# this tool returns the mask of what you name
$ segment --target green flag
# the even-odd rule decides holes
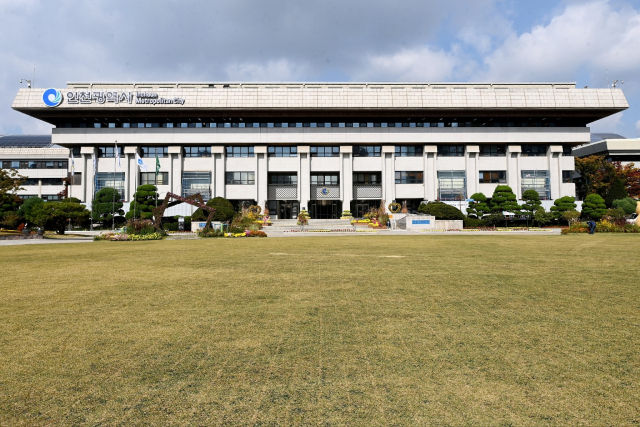
[[[156,166],[155,173],[157,176],[160,172],[160,164],[159,159],[157,153],[156,154]]]

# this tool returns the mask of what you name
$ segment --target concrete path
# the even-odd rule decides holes
[[[44,244],[69,243],[82,243],[93,242],[92,238],[74,238],[64,239],[58,238],[50,239],[44,238],[46,239],[32,239],[10,240],[0,240],[0,246],[12,246],[21,245]]]

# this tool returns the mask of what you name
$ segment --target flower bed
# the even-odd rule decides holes
[[[225,233],[225,237],[237,238],[244,237],[267,237],[267,235],[265,232],[257,230],[255,231],[251,231],[247,230],[247,231],[239,233]]]
[[[162,233],[157,232],[141,235],[135,234],[117,233],[110,232],[106,233],[101,233],[100,235],[94,236],[93,241],[135,241],[158,240],[162,240],[164,236]]]
[[[596,233],[640,233],[640,227],[634,224],[620,223],[617,224],[607,220],[602,220],[596,224]],[[561,234],[589,233],[589,226],[584,222],[582,223],[575,223],[568,227],[562,229]]]

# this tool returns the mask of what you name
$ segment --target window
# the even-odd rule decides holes
[[[381,146],[353,146],[353,157],[381,157]]]
[[[141,185],[168,185],[168,172],[161,172],[156,175],[155,172],[142,172],[140,175],[140,181]]]
[[[460,157],[464,156],[464,145],[438,145],[437,150],[437,155],[445,157]]]
[[[423,171],[408,172],[410,171],[395,171],[395,184],[423,184]]]
[[[82,183],[82,173],[78,172],[75,172],[73,176],[73,179],[71,185],[81,185]]]
[[[226,146],[226,157],[254,157],[254,147],[252,146],[249,147],[245,146]]]
[[[226,172],[226,185],[255,185],[255,172]]]
[[[116,151],[115,150],[115,146],[99,146],[98,148],[97,146],[98,152],[98,157],[101,158],[114,158],[115,156]],[[119,145],[118,150],[120,157],[124,156],[123,155],[123,147]]]
[[[206,201],[211,198],[211,172],[197,171],[188,172],[184,171],[182,175],[182,196],[187,197],[199,193],[203,198]]]
[[[113,188],[117,189],[120,195],[121,199],[124,199],[125,179],[125,172],[119,172],[115,173],[113,172],[98,172],[96,178],[96,186],[95,190],[96,194],[100,189],[107,187]]]
[[[506,152],[505,146],[501,145],[480,145],[480,156],[486,157],[490,157],[505,156]]]
[[[340,152],[340,147],[336,146],[311,146],[310,151],[311,157],[338,157]]]
[[[156,146],[143,146],[142,149],[142,157],[150,157],[152,158],[157,156],[158,157],[167,157],[168,155],[168,147]]]
[[[395,146],[395,155],[398,157],[423,157],[423,152],[424,146]]]
[[[444,201],[457,201],[466,199],[466,178],[465,171],[437,171],[438,179],[438,199]]]
[[[506,183],[506,171],[479,171],[479,183]]]
[[[540,196],[541,200],[550,200],[550,184],[549,171],[545,170],[523,170],[521,173],[521,190],[523,194],[525,190],[532,189],[537,191]]]
[[[58,195],[42,195],[41,198],[42,199],[45,201],[58,201],[60,200],[60,196]]]
[[[211,147],[193,146],[188,146],[184,147],[184,157],[211,157]]]
[[[42,185],[45,186],[64,185],[62,178],[40,178]]]
[[[17,161],[2,161],[1,164],[2,168],[7,169],[68,169],[68,161],[39,161],[19,160]]]
[[[563,151],[563,156],[573,156],[572,151],[572,146],[568,144],[564,144],[562,145]]]
[[[574,171],[570,171],[572,170],[568,171],[562,171],[562,182],[565,183],[572,183],[573,181],[573,177]]]
[[[325,174],[319,173],[321,174],[312,174],[310,178],[311,180],[311,185],[325,186],[330,185],[339,185],[339,174],[335,173],[334,174],[328,173],[323,173]]]
[[[521,155],[525,157],[542,156],[546,156],[547,149],[547,145],[522,145],[522,151]]]
[[[268,157],[297,157],[297,146],[268,146]]]
[[[74,157],[80,157],[81,155],[81,146],[73,146],[72,149],[72,153]]]
[[[269,174],[269,184],[274,185],[297,185],[297,176],[295,173],[291,174],[289,173],[284,174]]]
[[[381,173],[354,173],[353,180],[354,184],[363,185],[381,185]]]

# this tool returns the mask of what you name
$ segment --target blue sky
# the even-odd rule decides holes
[[[0,0],[0,134],[49,133],[49,126],[10,110],[21,78],[31,78],[36,63],[36,87],[64,87],[67,81],[436,81],[440,82],[489,81],[575,81],[578,87],[607,87],[606,68],[610,80],[625,80],[621,86],[630,104],[629,110],[592,124],[593,131],[619,133],[630,138],[640,135],[640,54],[640,0],[551,1],[493,0],[405,0],[401,2],[386,0],[271,0],[202,1],[184,0],[92,1]]]

